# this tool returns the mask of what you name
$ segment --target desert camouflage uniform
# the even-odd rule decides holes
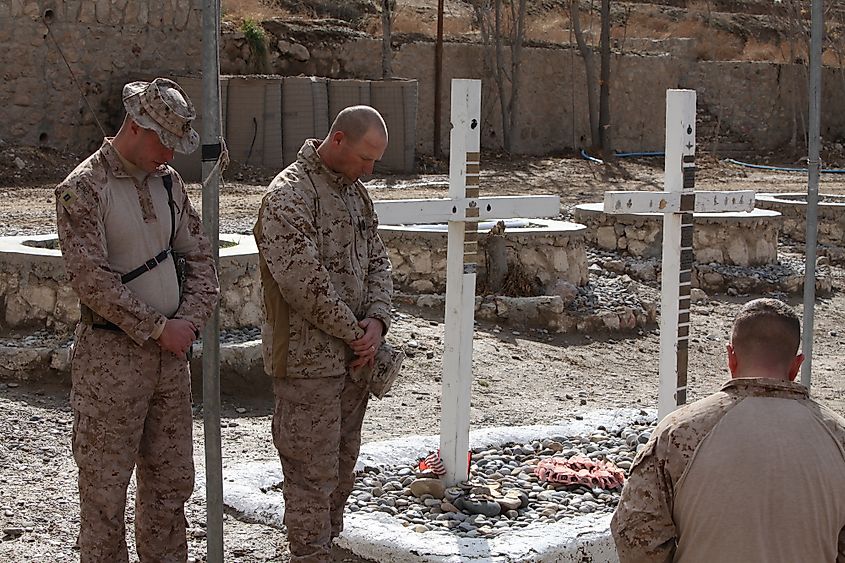
[[[377,219],[369,196],[360,181],[352,183],[325,167],[316,152],[319,141],[310,140],[301,148],[297,160],[276,177],[262,203],[255,229],[267,317],[263,330],[266,371],[273,376],[276,402],[273,424],[274,443],[279,451],[284,474],[285,518],[293,561],[329,561],[331,539],[341,531],[344,504],[353,486],[353,471],[359,450],[361,428],[369,392],[350,381],[348,365],[355,357],[348,343],[365,335],[357,322],[367,317],[378,318],[389,328],[392,285],[389,260],[377,230]]]
[[[676,411],[660,422],[643,450],[637,456],[611,525],[621,563],[671,562],[750,563],[845,562],[845,419],[810,399],[805,387],[796,383],[767,379],[731,379],[715,394]]]
[[[160,348],[154,340],[160,335],[167,318],[184,318],[201,328],[212,311],[218,294],[217,278],[209,243],[177,173],[170,169],[135,178],[126,171],[120,157],[107,138],[100,149],[80,165],[56,188],[58,229],[68,278],[82,304],[94,311],[77,326],[72,364],[73,450],[78,467],[81,517],[79,542],[81,562],[127,562],[124,516],[127,487],[134,467],[138,465],[135,521],[137,550],[141,561],[172,562],[187,560],[184,505],[193,490],[192,423],[189,370],[187,362]],[[189,271],[180,301],[173,257],[124,285],[119,278],[169,246],[172,219],[161,177],[166,173],[172,174],[176,221],[174,250],[186,258]],[[91,324],[111,322],[120,329],[107,330]]]

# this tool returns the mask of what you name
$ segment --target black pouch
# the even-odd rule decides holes
[[[167,192],[168,198],[168,203],[171,215],[171,227],[170,246],[175,268],[179,290],[180,298],[182,293],[183,288],[188,272],[187,262],[185,258],[172,250],[173,248],[175,236],[175,203],[172,196],[172,176],[168,174],[162,178],[164,186]]]
[[[188,271],[188,267],[186,259],[182,256],[173,252],[173,257],[179,289],[180,297],[181,297],[182,292],[184,284],[187,278]]]

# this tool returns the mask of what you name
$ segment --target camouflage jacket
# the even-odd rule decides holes
[[[185,318],[201,328],[209,317],[218,298],[218,280],[209,242],[203,230],[200,219],[190,203],[181,178],[172,168],[165,167],[139,179],[126,171],[117,152],[107,138],[100,149],[79,165],[56,189],[58,231],[66,270],[70,283],[82,303],[104,319],[118,325],[137,345],[143,345],[146,340],[159,335],[167,318]],[[157,266],[125,284],[121,280],[121,276],[133,270],[169,247],[171,232],[171,213],[162,179],[165,174],[172,175],[175,218],[173,250],[186,259],[188,274],[180,297],[173,258],[169,256]]]
[[[692,562],[792,563],[798,561],[825,561],[845,563],[845,419],[810,399],[805,387],[797,383],[763,378],[740,378],[727,381],[719,392],[673,412],[660,422],[642,451],[637,455],[611,523],[620,563]]]
[[[297,160],[275,178],[262,202],[254,232],[259,254],[266,318],[263,330],[265,371],[277,377],[322,377],[343,375],[353,355],[348,343],[364,335],[357,322],[367,317],[378,318],[389,328],[392,284],[390,263],[384,246],[378,234],[378,221],[371,200],[360,180],[352,183],[325,167],[316,151],[319,141],[308,140],[300,150]]]

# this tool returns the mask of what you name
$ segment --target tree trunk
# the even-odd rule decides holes
[[[494,294],[501,294],[508,272],[507,247],[504,236],[505,228],[505,222],[500,220],[496,224],[489,232],[487,236],[485,249],[487,281],[487,290]]]
[[[527,0],[519,0],[519,4],[518,13],[513,14],[513,4],[511,4],[514,24],[516,25],[516,30],[511,47],[511,58],[512,62],[511,81],[511,94],[509,106],[509,111],[511,146],[519,128],[518,109],[519,95],[520,91],[521,57],[524,38],[524,32],[526,13]],[[513,148],[513,146],[508,147],[509,153]]]
[[[604,157],[610,157],[612,151],[610,135],[609,83],[610,79],[610,0],[602,0],[601,17],[601,56],[600,79],[599,110],[599,145]]]
[[[584,61],[585,69],[589,117],[591,134],[591,141],[593,146],[600,146],[599,124],[594,95],[596,83],[593,55],[592,49],[586,44],[580,24],[580,16],[578,0],[571,0],[571,21],[578,47]]]
[[[392,7],[396,0],[382,0],[381,5],[381,19],[383,31],[382,50],[382,79],[388,79],[393,78],[392,63],[392,50],[391,46],[392,26]]]
[[[487,76],[495,82],[499,96],[501,102],[503,86],[500,82],[500,77],[496,62],[495,46],[491,37],[491,23],[489,15],[490,9],[489,3],[477,0],[473,0],[472,5],[477,19],[482,41],[485,69]],[[501,110],[504,111],[502,107],[500,103]]]
[[[501,18],[501,10],[502,0],[495,0],[494,16],[495,34],[494,38],[495,44],[495,60],[496,66],[494,70],[494,75],[499,95],[502,121],[503,145],[506,152],[511,152],[511,133],[508,106],[508,98],[505,91],[504,82],[504,60],[502,48]]]
[[[494,82],[498,96],[502,127],[502,148],[508,152],[513,152],[515,135],[519,127],[518,110],[520,88],[522,47],[524,41],[527,0],[520,0],[509,3],[510,13],[503,15],[503,0],[472,0],[472,4],[478,23],[484,47],[484,59],[490,78]],[[504,49],[506,39],[510,47],[510,61],[506,61]],[[512,27],[506,28],[509,14]]]

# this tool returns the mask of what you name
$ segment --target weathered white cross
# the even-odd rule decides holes
[[[477,223],[482,220],[557,216],[560,210],[559,196],[520,196],[479,198],[481,85],[479,80],[452,80],[449,197],[444,199],[431,199],[376,201],[375,206],[381,224],[409,224],[448,223],[446,306],[442,388],[440,455],[447,471],[444,479],[450,486],[467,479],[467,453],[469,449],[469,433],[475,298],[475,283],[477,264]]]
[[[687,392],[688,346],[690,319],[690,297],[693,256],[693,212],[751,211],[754,207],[754,191],[695,191],[695,117],[696,93],[692,90],[667,90],[666,106],[665,192],[605,192],[604,211],[608,213],[664,213],[662,259],[659,372],[658,415],[661,419],[686,402]]]

